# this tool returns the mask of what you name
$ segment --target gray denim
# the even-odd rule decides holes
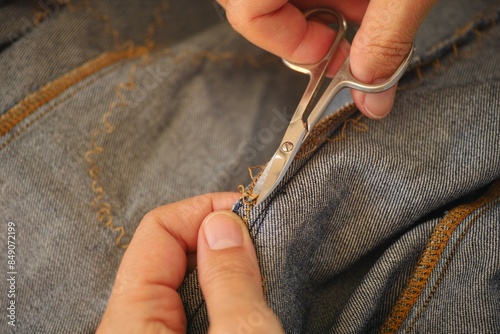
[[[247,221],[257,249],[268,302],[281,321],[287,333],[499,333],[500,329],[500,75],[499,61],[500,31],[497,25],[500,18],[499,3],[469,3],[440,2],[422,27],[416,42],[418,55],[412,63],[412,68],[402,81],[391,115],[382,121],[358,120],[357,115],[343,124],[333,123],[327,141],[313,153],[301,159],[296,159],[287,175],[273,195],[256,208],[248,197],[236,204],[234,210]],[[193,274],[183,290],[187,300],[191,330],[197,333],[206,330],[206,316],[201,299],[198,305],[191,304],[196,278]],[[243,319],[234,332],[258,331],[258,326],[252,327],[250,319]]]
[[[234,190],[238,184],[248,184],[247,167],[265,163],[277,146],[285,126],[305,86],[306,78],[285,68],[279,60],[255,48],[231,30],[218,8],[208,1],[183,2],[112,0],[77,2],[34,9],[21,0],[0,7],[0,69],[0,249],[6,254],[8,221],[16,224],[16,328],[7,325],[6,312],[1,315],[0,332],[41,333],[94,332],[104,311],[124,249],[143,215],[157,206],[209,191]],[[382,121],[359,120],[367,129],[348,121],[343,132],[341,124],[333,124],[330,138],[344,137],[324,144],[314,152],[296,162],[275,193],[261,205],[252,209],[240,202],[234,208],[248,221],[257,249],[269,303],[288,333],[373,332],[398,325],[401,332],[487,333],[500,331],[499,199],[492,182],[500,176],[499,58],[498,1],[442,0],[426,20],[416,41],[417,53],[412,69],[403,80],[392,114]],[[181,288],[191,333],[207,332],[208,320],[195,271]],[[4,270],[0,282],[0,309],[7,310],[9,284]],[[7,255],[2,255],[2,269],[7,265]]]
[[[42,22],[11,36],[19,36],[0,53],[0,247],[1,251],[0,304],[0,332],[39,333],[94,333],[104,312],[119,264],[126,246],[143,216],[155,207],[199,194],[216,191],[235,191],[238,185],[249,182],[247,167],[267,160],[280,138],[305,80],[301,75],[288,71],[278,59],[256,48],[234,32],[209,1],[172,2],[165,8],[165,1],[90,1],[59,7]],[[7,222],[13,222],[16,227],[16,328],[7,325],[7,260]],[[10,6],[26,3],[17,1],[0,8],[0,22],[17,19],[9,11]],[[32,20],[34,8],[25,12],[27,20]],[[155,35],[148,37],[149,26],[154,27]]]

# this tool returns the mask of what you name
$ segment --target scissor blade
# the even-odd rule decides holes
[[[306,135],[307,131],[301,120],[297,120],[290,123],[280,145],[262,173],[254,187],[253,192],[254,194],[258,195],[256,205],[260,204],[276,187],[283,178],[295,156],[299,150]]]

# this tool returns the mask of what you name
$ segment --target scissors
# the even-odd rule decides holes
[[[336,19],[338,26],[336,38],[325,57],[317,63],[309,65],[297,64],[284,60],[285,65],[293,70],[310,75],[309,82],[285,133],[280,145],[260,175],[253,189],[253,196],[257,196],[256,205],[260,204],[276,187],[283,178],[292,161],[309,134],[322,117],[328,105],[335,96],[344,88],[350,88],[369,93],[378,93],[387,90],[396,84],[403,74],[408,66],[414,51],[413,45],[394,74],[385,82],[378,84],[364,84],[355,79],[350,70],[349,56],[345,61],[334,78],[330,82],[314,107],[313,106],[317,94],[326,75],[327,70],[345,34],[347,27],[347,23],[344,17],[335,11],[327,8],[317,8],[304,13],[306,18],[319,14],[330,14]]]

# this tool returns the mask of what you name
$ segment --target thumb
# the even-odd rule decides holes
[[[353,41],[350,54],[351,71],[355,78],[364,83],[379,83],[385,81],[395,72],[410,49],[413,40],[423,20],[436,0],[424,0],[414,1],[404,0],[400,1],[388,0],[372,0],[369,4],[361,25]],[[352,92],[353,98],[360,111],[371,118],[377,119],[386,116],[392,107],[396,86],[384,92],[376,94],[368,94],[357,91]]]
[[[205,298],[210,321],[210,333],[233,333],[248,332],[279,333],[283,332],[278,321],[265,302],[262,289],[261,277],[253,244],[247,229],[239,217],[230,211],[216,211],[206,217],[199,231],[197,257],[200,285]]]

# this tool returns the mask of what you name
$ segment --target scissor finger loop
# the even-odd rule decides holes
[[[344,38],[347,25],[345,18],[340,14],[328,8],[312,9],[304,14],[307,19],[319,14],[329,14],[334,16],[337,21],[338,27],[336,38],[325,57],[318,62],[310,65],[298,64],[283,60],[286,65],[292,69],[309,75],[310,79],[305,91],[293,115],[279,147],[256,183],[254,189],[254,193],[258,194],[257,204],[263,201],[276,187],[281,180],[304,141],[322,117],[327,107],[335,96],[344,88],[350,88],[369,93],[376,93],[384,91],[396,84],[405,71],[412,57],[414,49],[413,44],[397,70],[387,81],[376,84],[365,84],[354,78],[350,69],[349,56],[345,61],[338,72],[328,85],[315,105],[314,101],[329,67],[341,42]]]
[[[327,8],[318,8],[309,10],[304,13],[305,18],[308,19],[317,15],[324,14],[328,14],[334,17],[337,22],[338,27],[336,37],[330,48],[327,53],[322,59],[315,63],[311,64],[301,64],[292,62],[285,59],[282,59],[285,65],[294,70],[298,72],[306,74],[310,74],[312,77],[316,76],[320,76],[324,73],[326,73],[326,70],[334,54],[343,38],[344,38],[347,27],[347,22],[343,16],[335,11],[331,9]]]
[[[313,103],[325,77],[329,66],[337,49],[345,35],[345,31],[347,27],[347,23],[344,17],[340,14],[328,8],[320,8],[307,11],[304,15],[308,19],[319,14],[328,14],[333,16],[337,20],[338,30],[335,40],[326,55],[319,61],[313,64],[297,64],[283,59],[283,62],[290,68],[296,71],[307,74],[310,76],[309,82],[293,116],[292,117],[292,122],[302,120],[304,128],[308,128],[305,118],[306,120],[313,108]]]

